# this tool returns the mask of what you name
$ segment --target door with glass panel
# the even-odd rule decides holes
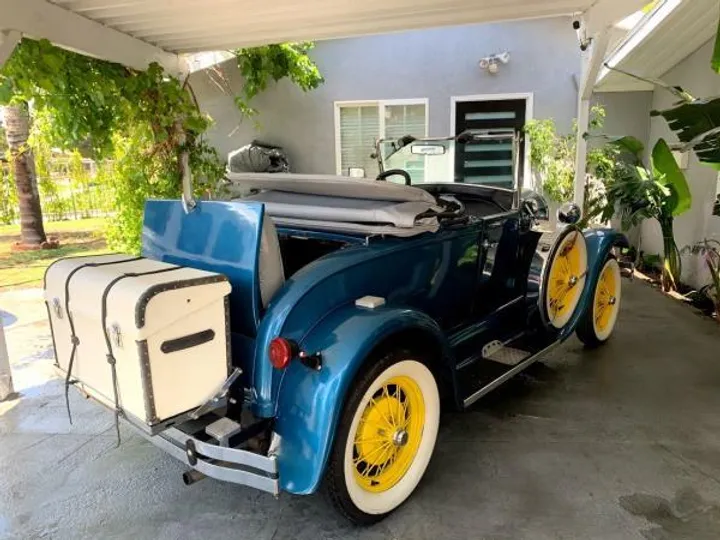
[[[456,182],[483,184],[506,188],[514,188],[513,161],[513,146],[511,141],[491,140],[479,140],[456,145],[454,174]],[[522,136],[526,115],[526,99],[514,99],[510,100],[466,101],[455,103],[455,135],[468,131],[480,131],[513,128],[519,136],[518,178],[522,178],[525,144]]]

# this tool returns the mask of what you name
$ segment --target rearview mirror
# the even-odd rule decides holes
[[[414,144],[411,148],[411,153],[418,155],[441,155],[445,154],[446,150],[445,146],[441,145],[421,144]]]

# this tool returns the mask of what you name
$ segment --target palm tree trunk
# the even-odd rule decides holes
[[[682,267],[681,266],[681,257],[674,238],[673,223],[674,221],[672,216],[668,217],[662,217],[658,219],[660,223],[663,239],[663,245],[664,253],[663,257],[662,282],[662,287],[664,291],[672,291],[677,289],[677,285],[681,276]]]
[[[35,173],[34,158],[28,145],[29,129],[29,113],[27,103],[4,106],[4,120],[7,142],[10,152],[18,197],[21,234],[21,245],[29,247],[41,247],[46,241],[46,235],[43,227],[41,206]]]

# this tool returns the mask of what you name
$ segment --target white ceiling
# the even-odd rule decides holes
[[[674,10],[644,39],[630,51],[624,59],[617,64],[618,68],[640,75],[653,78],[660,78],[679,62],[694,52],[714,36],[717,30],[720,16],[720,2],[716,0],[682,0]],[[596,84],[596,91],[652,90],[652,86],[616,72],[610,72]],[[608,58],[612,59],[612,51]]]
[[[187,53],[290,41],[327,39],[436,26],[565,15],[583,11],[596,2],[592,0],[276,0],[262,2],[251,0],[50,0],[56,5],[174,53]]]

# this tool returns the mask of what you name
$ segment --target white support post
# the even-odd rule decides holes
[[[582,209],[584,205],[587,161],[587,142],[585,135],[589,127],[590,101],[596,81],[606,53],[609,41],[609,28],[606,27],[592,38],[592,42],[589,48],[583,55],[583,65],[581,81],[578,90],[577,134],[573,201]]]
[[[18,42],[19,42],[21,37],[20,33],[14,30],[0,30],[0,68],[8,58],[9,58]]]
[[[585,135],[589,126],[590,100],[607,52],[611,28],[613,24],[639,9],[645,4],[647,0],[597,0],[583,15],[581,23],[585,33],[592,39],[589,49],[583,53],[582,66],[582,76],[578,91],[577,130],[574,188],[574,202],[583,208],[584,204],[587,160],[587,142]]]
[[[587,159],[587,141],[583,135],[587,132],[589,125],[590,100],[581,97],[578,104],[577,123],[577,134],[575,163],[574,194],[573,200],[582,210],[584,206],[586,175]]]
[[[2,320],[0,317],[0,401],[3,401],[14,393],[13,381],[9,361]]]

